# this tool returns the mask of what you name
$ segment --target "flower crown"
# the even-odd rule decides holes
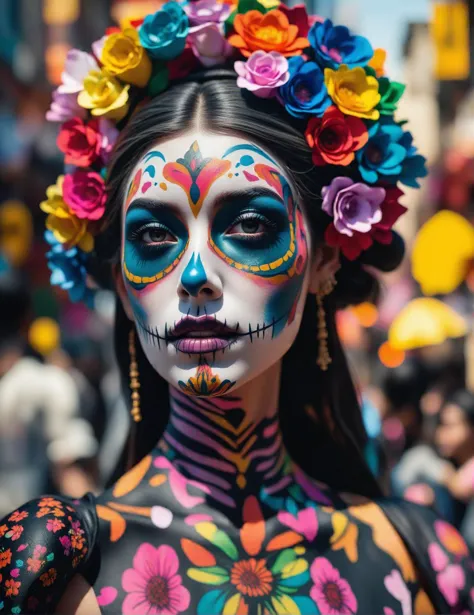
[[[132,113],[132,102],[155,96],[166,89],[171,81],[184,77],[197,68],[222,65],[234,56],[237,86],[261,98],[276,98],[290,115],[306,121],[305,139],[312,150],[313,165],[341,167],[341,174],[322,190],[322,208],[329,218],[324,240],[330,245],[339,247],[346,258],[354,260],[375,242],[389,244],[392,240],[392,226],[407,209],[398,202],[403,193],[397,184],[419,187],[417,179],[426,175],[425,160],[413,146],[413,137],[393,118],[405,86],[384,77],[385,52],[374,50],[366,38],[352,34],[347,28],[308,14],[303,4],[290,8],[273,0],[239,0],[237,5],[224,0],[198,0],[187,2],[168,1],[154,14],[137,21],[128,20],[121,28],[110,28],[102,39],[93,44],[91,53],[75,50],[69,51],[60,87],[54,92],[47,120],[62,123],[57,146],[63,151],[67,173],[49,188],[41,209],[48,214],[46,238],[50,246],[48,261],[52,271],[51,282],[69,291],[72,300],[91,300],[92,292],[87,283],[87,261],[94,248],[94,236],[100,229],[98,222],[105,213],[106,197],[104,178],[109,157],[121,127]],[[348,175],[360,177],[360,181],[351,180]]]

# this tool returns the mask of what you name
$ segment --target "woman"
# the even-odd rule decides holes
[[[13,612],[242,614],[383,613],[432,613],[436,602],[456,612],[470,609],[468,551],[456,531],[424,509],[412,514],[430,544],[431,561],[415,558],[383,511],[391,509],[361,456],[366,437],[354,388],[335,329],[335,309],[376,296],[377,282],[364,266],[386,271],[396,268],[403,255],[402,241],[389,229],[404,209],[388,174],[412,183],[424,172],[409,135],[390,119],[403,87],[378,80],[367,65],[374,52],[367,41],[323,21],[310,26],[305,8],[232,7],[205,1],[183,7],[170,1],[157,13],[94,44],[95,57],[72,53],[51,119],[65,119],[70,94],[96,117],[112,117],[122,131],[107,172],[107,204],[98,172],[109,153],[111,127],[76,119],[64,126],[58,141],[68,164],[86,168],[73,171],[49,190],[43,209],[49,214],[52,269],[77,297],[85,288],[84,268],[101,280],[109,270],[117,292],[116,349],[134,425],[122,467],[130,468],[106,493],[74,502],[48,497],[28,504],[5,519],[2,558],[6,604]],[[402,531],[407,519],[400,504],[392,518]],[[363,175],[372,182],[385,178],[384,187],[362,182]],[[229,61],[239,49],[246,60]],[[380,109],[389,115],[379,123]]]

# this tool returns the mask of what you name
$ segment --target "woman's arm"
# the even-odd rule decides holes
[[[87,581],[81,575],[77,574],[71,581],[61,599],[56,610],[56,615],[101,615],[100,608],[94,591]]]

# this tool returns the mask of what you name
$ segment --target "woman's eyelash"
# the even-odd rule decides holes
[[[142,239],[145,232],[156,231],[167,233],[172,235],[171,231],[165,226],[158,223],[154,223],[152,224],[146,224],[134,229],[131,229],[129,233],[129,239],[133,241]]]
[[[242,212],[232,223],[229,228],[230,229],[242,222],[249,221],[257,221],[261,223],[271,230],[277,229],[277,224],[263,215],[255,212]]]

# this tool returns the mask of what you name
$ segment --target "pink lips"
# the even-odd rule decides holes
[[[232,329],[225,324],[212,317],[207,316],[199,317],[192,317],[188,316],[179,321],[169,335],[169,339],[175,346],[177,350],[189,354],[202,354],[225,349],[237,335],[237,328]]]

